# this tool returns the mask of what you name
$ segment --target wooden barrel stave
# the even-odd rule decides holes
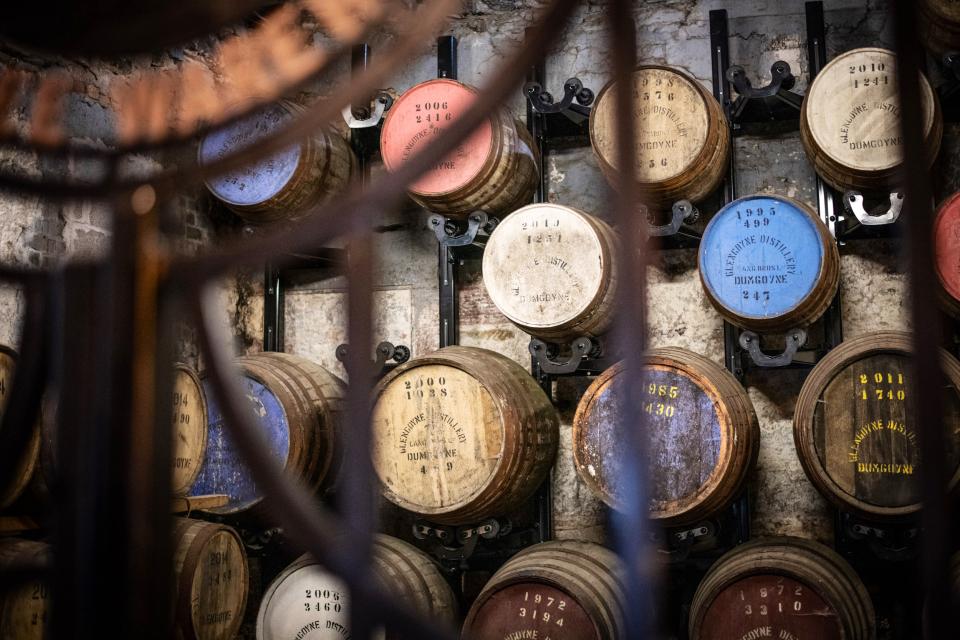
[[[465,347],[448,347],[401,365],[381,380],[373,394],[374,463],[385,497],[399,506],[440,523],[464,524],[503,514],[521,505],[541,483],[555,459],[559,427],[556,412],[548,398],[523,368],[503,356],[484,349]]]
[[[920,35],[920,41],[925,48],[939,56],[960,49],[960,12],[956,3],[949,0],[919,0],[917,7],[918,28]]]
[[[195,371],[186,365],[178,363],[174,365],[174,380],[172,421],[173,443],[171,460],[173,476],[172,491],[174,495],[185,495],[190,489],[199,473],[205,454],[207,438],[207,413],[205,397],[201,381]]]
[[[509,634],[536,633],[559,640],[618,640],[625,637],[623,624],[626,604],[623,567],[614,553],[596,544],[573,541],[552,541],[538,544],[521,551],[496,572],[479,595],[467,615],[461,636],[465,640],[480,640],[493,637],[514,637]]]
[[[869,193],[884,192],[897,186],[902,156],[898,119],[899,105],[895,81],[896,56],[893,52],[878,48],[862,48],[845,52],[829,62],[813,81],[803,101],[800,123],[801,141],[816,171],[829,184],[840,191],[851,189]],[[926,78],[921,75],[921,98],[924,109],[924,143],[926,165],[930,166],[938,154],[943,130],[942,115],[937,97]],[[848,69],[865,68],[865,72],[848,73]]]
[[[357,160],[346,140],[334,130],[322,130],[314,133],[299,144],[291,147],[253,165],[206,181],[207,189],[229,208],[251,224],[266,224],[297,217],[308,209],[343,191],[357,171]],[[292,101],[282,101],[221,131],[212,133],[202,140],[197,154],[200,164],[238,149],[283,124],[305,109]]]
[[[759,447],[759,429],[757,417],[746,391],[729,372],[705,357],[684,349],[668,347],[648,350],[643,361],[644,377],[641,381],[641,410],[648,410],[645,425],[653,436],[650,444],[651,476],[650,517],[669,527],[696,524],[718,513],[740,494],[755,463]],[[624,363],[617,363],[599,376],[584,393],[574,418],[573,439],[575,466],[584,483],[609,506],[619,509],[624,501],[619,484],[618,456],[626,455],[620,446],[624,439],[619,430],[626,428],[618,413],[616,394],[622,383]],[[664,390],[662,395],[649,395],[647,385]],[[674,402],[667,399],[675,388],[677,397]],[[684,460],[679,467],[673,464],[679,456]]]
[[[528,333],[547,340],[560,342],[584,335],[595,336],[605,333],[612,321],[616,282],[616,260],[618,241],[612,229],[605,222],[574,208],[551,204],[533,204],[515,211],[497,226],[487,243],[483,258],[484,284],[493,302],[509,320]],[[548,282],[551,290],[544,289]]]
[[[286,640],[300,632],[311,638],[340,638],[349,635],[349,595],[343,581],[329,573],[308,555],[304,555],[282,571],[266,589],[257,615],[256,640]],[[457,618],[458,607],[452,590],[429,557],[413,546],[395,538],[379,534],[374,537],[371,558],[373,574],[388,595],[398,599],[418,615],[441,625],[453,627]],[[392,639],[396,635],[388,631],[385,637]]]
[[[290,354],[264,353],[238,359],[237,363],[243,373],[246,395],[263,417],[261,421],[275,457],[282,462],[287,473],[301,481],[311,491],[322,492],[333,483],[340,459],[337,435],[345,390],[344,384],[325,369],[305,359]],[[191,496],[225,492],[231,499],[226,506],[214,508],[211,512],[225,514],[243,511],[259,504],[261,497],[245,463],[234,448],[216,401],[210,401],[208,396],[210,421],[208,447],[203,467],[191,490]]]
[[[700,279],[707,298],[723,317],[735,325],[764,333],[781,332],[811,324],[826,311],[838,290],[840,263],[836,243],[816,214],[801,202],[782,196],[759,194],[741,198],[723,207],[711,220],[704,232],[698,256]]]
[[[655,209],[669,210],[673,203],[681,199],[700,201],[715,190],[725,174],[731,135],[721,106],[697,81],[680,70],[656,65],[645,65],[637,68],[634,75],[634,117],[637,122],[638,165],[635,175],[641,201]],[[618,177],[615,149],[615,111],[613,104],[616,88],[612,81],[599,92],[592,113],[590,125],[591,142],[601,170],[615,189]],[[644,152],[674,142],[672,152],[660,150],[655,159]],[[658,103],[654,115],[664,115],[659,122],[643,111],[652,102]],[[675,126],[676,130],[673,140],[664,140]],[[668,99],[671,95],[677,98],[677,105]],[[655,88],[670,85],[666,91]]]
[[[40,421],[31,428],[31,433],[26,447],[18,457],[15,464],[17,469],[11,476],[10,483],[6,486],[0,487],[0,509],[4,509],[14,504],[26,491],[40,463],[41,433]],[[4,345],[0,345],[0,417],[6,407],[12,387],[18,356],[15,350]]]
[[[505,109],[498,109],[491,114],[488,120],[452,153],[427,172],[409,188],[410,197],[429,210],[452,217],[465,217],[478,209],[494,216],[501,216],[529,202],[536,188],[539,174],[539,159],[534,142],[525,126],[516,120]],[[437,79],[418,84],[403,94],[395,103],[385,119],[381,139],[381,155],[388,170],[394,171],[438,132],[442,131],[463,114],[477,97],[476,88],[448,79]]]
[[[19,585],[0,589],[0,640],[44,640],[46,624],[51,600],[47,586],[44,581],[37,579]],[[49,545],[36,541],[13,538],[0,538],[0,573],[14,564],[36,560],[48,560],[51,554]]]
[[[721,637],[739,638],[749,634],[758,624],[769,628],[771,638],[822,638],[826,640],[874,640],[876,633],[873,606],[865,587],[850,566],[832,550],[818,543],[798,538],[784,537],[756,539],[737,547],[716,561],[698,587],[691,605],[688,636],[693,640]]]
[[[910,359],[912,343],[909,333],[888,331],[872,333],[847,340],[827,354],[809,374],[799,394],[794,419],[794,438],[799,458],[808,477],[817,489],[837,507],[871,521],[900,521],[915,517],[921,508],[917,468],[920,462],[915,425],[911,417],[914,413]],[[960,482],[960,362],[945,351],[941,351],[941,365],[947,384],[944,407],[945,441],[949,473],[949,491],[955,491]],[[874,382],[874,375],[880,375],[881,382]]]

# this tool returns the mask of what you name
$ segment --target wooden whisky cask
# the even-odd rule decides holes
[[[229,640],[235,637],[242,621],[246,605],[248,586],[248,568],[245,550],[238,534],[229,526],[177,517],[174,521],[174,539],[175,633],[179,640]]]
[[[732,640],[770,638],[789,640],[873,640],[876,635],[873,605],[865,587],[851,567],[834,551],[819,543],[798,538],[780,537],[755,540],[739,546],[722,557],[713,565],[697,589],[691,607],[689,621],[689,640]]]
[[[612,551],[593,543],[572,541],[551,541],[531,546],[514,556],[496,572],[476,599],[465,620],[461,636],[465,640],[484,640],[496,638],[550,638],[554,640],[625,640],[624,615],[626,600],[622,564]]]
[[[699,250],[699,274],[707,298],[724,318],[738,326],[760,332],[778,332],[809,325],[824,313],[836,294],[839,282],[839,255],[835,242],[816,214],[806,205],[788,197],[760,194],[741,198],[723,207],[711,220],[704,231]]]
[[[738,495],[755,463],[759,442],[759,427],[754,409],[746,392],[731,373],[709,359],[685,349],[669,347],[648,350],[643,361],[643,373],[640,383],[640,406],[648,438],[649,514],[664,526],[676,526],[700,522],[723,509]],[[623,362],[609,368],[596,378],[581,398],[573,422],[573,450],[577,472],[590,489],[612,508],[620,509],[629,498],[623,485],[625,458],[631,454],[624,447],[626,429],[637,427],[623,412],[622,405],[626,386]]]
[[[247,397],[258,416],[272,453],[290,475],[298,479],[308,488],[318,492],[330,485],[339,466],[338,433],[345,387],[342,381],[323,368],[301,357],[283,353],[263,353],[238,359],[237,363],[242,373]],[[208,440],[203,464],[189,495],[226,494],[229,498],[228,505],[209,510],[221,514],[240,512],[258,504],[262,497],[245,462],[235,448],[209,383],[204,383],[208,407]]]
[[[896,56],[892,51],[878,48],[863,48],[849,51],[830,61],[815,78],[804,98],[801,114],[801,139],[808,156],[817,172],[827,183],[841,191],[850,189],[871,192],[888,190],[897,186],[899,168],[903,158],[903,143],[900,128],[900,108],[896,82]],[[938,100],[927,79],[921,74],[920,81],[926,166],[931,166],[939,150],[943,128],[942,117]]]
[[[41,435],[39,422],[31,427],[31,434],[26,447],[21,452],[16,461],[16,469],[6,486],[0,486],[0,510],[9,507],[27,490],[40,462]],[[0,418],[5,409],[11,391],[17,360],[17,353],[9,347],[0,344]]]
[[[38,578],[13,586],[8,586],[0,590],[0,640],[43,640],[51,600],[46,583]],[[46,544],[34,541],[12,538],[0,538],[0,573],[14,564],[39,559],[46,559],[50,553],[50,547]]]
[[[915,515],[921,509],[920,452],[915,400],[910,362],[911,344],[910,334],[899,332],[877,332],[847,340],[827,354],[812,370],[801,389],[794,418],[794,437],[798,455],[806,473],[818,490],[837,507],[870,520],[896,520]],[[960,395],[957,390],[960,379],[960,362],[943,350],[940,359],[945,381],[943,403],[946,453],[951,492],[960,481]]]
[[[934,223],[934,236],[935,264],[940,285],[938,289],[940,305],[954,317],[960,317],[960,193],[956,193],[943,202],[937,212]]]
[[[595,336],[604,333],[612,322],[616,280],[615,266],[618,243],[612,229],[604,222],[579,210],[556,204],[532,204],[513,212],[496,227],[488,240],[483,256],[484,285],[492,301],[508,319],[531,335],[557,342],[572,339],[582,335]]]
[[[204,461],[207,439],[207,428],[208,420],[206,402],[201,381],[196,373],[184,364],[176,364],[174,374],[172,421],[173,441],[172,456],[172,490],[174,495],[185,495],[193,485]]]
[[[256,640],[289,640],[293,638],[310,638],[314,640],[333,640],[350,636],[348,603],[349,595],[346,585],[339,577],[327,571],[308,555],[304,555],[282,571],[266,589],[257,615]],[[458,606],[452,590],[429,556],[406,542],[384,535],[374,537],[372,553],[373,574],[387,592],[420,616],[451,628],[456,624]],[[398,638],[398,634],[382,631],[374,637],[391,639]]]
[[[485,349],[452,346],[402,364],[383,378],[374,390],[373,425],[373,462],[385,497],[393,503],[436,523],[467,524],[510,512],[530,497],[546,477],[555,459],[559,430],[558,416],[549,399],[524,368],[504,356]]]
[[[677,200],[700,201],[715,190],[725,175],[729,152],[730,134],[722,108],[713,96],[695,79],[680,70],[656,65],[639,66],[633,74],[632,99],[635,134],[636,167],[633,173],[643,202],[655,209],[669,210]],[[611,81],[598,94],[590,119],[590,140],[600,168],[610,183],[616,188],[618,178],[616,108],[616,84]]]
[[[518,122],[504,108],[495,111],[450,154],[429,169],[410,185],[409,193],[412,198],[430,211],[454,217],[465,217],[478,209],[494,216],[502,216],[529,202],[537,186],[540,161],[531,137],[523,124]],[[476,100],[477,92],[473,87],[448,79],[435,79],[415,85],[400,96],[388,113],[383,124],[380,146],[382,159],[387,170],[395,171],[407,160],[419,152],[467,111]]]
[[[206,180],[208,190],[229,208],[250,223],[261,224],[298,217],[305,210],[343,191],[356,172],[356,159],[346,140],[336,131],[322,129],[301,142],[246,167]],[[212,162],[265,138],[291,121],[294,115],[304,110],[293,102],[285,101],[269,105],[255,114],[212,132],[201,140],[197,158],[201,165]]]
[[[955,0],[919,0],[917,7],[918,28],[920,35],[920,42],[929,50],[936,54],[941,55],[960,50],[960,4]]]

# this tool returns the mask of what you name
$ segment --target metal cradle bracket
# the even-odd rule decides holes
[[[409,348],[404,345],[394,345],[386,340],[378,344],[376,349],[374,363],[374,369],[381,372],[387,365],[388,361],[392,361],[397,364],[401,364],[409,360],[411,353]],[[347,344],[340,344],[336,349],[335,355],[338,361],[345,363],[349,348]]]
[[[552,95],[544,90],[540,83],[534,82],[529,82],[524,85],[523,90],[534,111],[543,114],[562,113],[575,122],[581,122],[587,119],[591,111],[589,107],[594,101],[595,96],[592,90],[584,87],[581,81],[577,78],[570,78],[564,84],[564,96],[559,102],[555,102]]]
[[[563,362],[555,360],[558,350],[556,345],[551,345],[537,338],[532,338],[528,347],[531,354],[539,365],[542,372],[546,374],[560,375],[574,373],[580,366],[582,361],[587,358],[596,358],[602,356],[602,346],[600,342],[587,336],[582,336],[570,343],[571,356]]]
[[[342,110],[342,116],[348,127],[352,129],[363,129],[377,126],[382,119],[385,112],[390,109],[393,103],[393,97],[381,90],[371,104],[372,108],[361,108],[357,110],[361,117],[357,118],[351,105],[345,106]]]
[[[653,225],[648,223],[648,235],[655,237],[663,237],[676,235],[684,223],[691,224],[695,222],[699,217],[699,212],[695,206],[688,200],[681,200],[674,203],[672,207],[672,217],[671,222],[663,225]]]
[[[468,246],[477,242],[479,236],[490,234],[498,223],[498,219],[488,216],[484,211],[478,211],[468,215],[466,229],[462,228],[460,224],[456,221],[438,214],[432,214],[429,219],[431,226],[440,244],[449,247],[459,247]]]
[[[889,194],[889,208],[882,214],[872,214],[866,211],[864,204],[864,196],[858,191],[846,191],[843,197],[844,206],[847,211],[854,215],[861,225],[868,226],[875,226],[891,224],[896,222],[902,210],[904,198],[903,191],[894,191]]]
[[[807,334],[805,330],[797,328],[787,332],[784,351],[776,355],[770,355],[763,352],[760,345],[760,336],[752,331],[743,331],[739,337],[740,346],[748,353],[753,363],[759,367],[770,368],[787,366],[792,362],[798,350],[806,342]]]
[[[730,116],[733,121],[739,121],[751,101],[760,101],[768,104],[780,102],[799,112],[802,105],[803,97],[791,91],[796,81],[791,71],[789,64],[783,61],[776,61],[771,67],[771,81],[768,85],[757,88],[753,87],[742,66],[732,65],[726,70],[726,79],[733,84],[738,96],[730,106]]]

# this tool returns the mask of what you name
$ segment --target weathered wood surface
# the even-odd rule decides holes
[[[918,27],[920,34],[920,41],[923,46],[938,56],[960,49],[960,4],[955,0],[919,0],[917,4],[918,12]]]
[[[248,566],[243,544],[237,533],[228,526],[183,518],[176,518],[174,522],[174,540],[175,632],[177,638],[185,640],[229,640],[235,637],[242,621],[247,600],[248,582]]]
[[[373,461],[385,497],[396,505],[437,522],[463,524],[506,513],[526,500],[543,481],[555,459],[559,428],[557,414],[549,399],[522,367],[502,355],[484,349],[465,347],[448,347],[399,366],[381,380],[374,391],[373,426]]]
[[[0,509],[6,508],[13,504],[27,489],[39,464],[41,440],[39,423],[32,428],[32,433],[27,445],[17,458],[15,470],[8,485],[0,487]],[[0,344],[0,417],[6,407],[11,389],[17,361],[17,353],[11,348]]]
[[[715,514],[737,497],[755,462],[759,445],[759,428],[756,415],[746,392],[729,372],[710,360],[687,350],[676,348],[649,349],[644,359],[639,402],[646,430],[649,461],[649,514],[665,526],[691,524]],[[627,498],[624,484],[626,459],[633,454],[624,447],[626,429],[635,428],[635,423],[623,415],[624,367],[620,362],[597,377],[582,397],[574,419],[573,444],[577,472],[592,491],[611,507],[620,508]]]
[[[529,547],[512,558],[497,571],[474,602],[465,620],[461,637],[465,640],[485,640],[495,638],[550,638],[554,640],[621,640],[625,638],[623,624],[626,602],[622,566],[614,553],[596,544],[570,541],[552,541]]]
[[[337,434],[345,389],[343,382],[321,367],[303,358],[283,353],[263,353],[239,359],[246,396],[259,419],[272,454],[288,472],[314,491],[320,492],[334,481],[340,458]],[[208,402],[208,440],[203,466],[190,491],[190,495],[226,494],[230,497],[227,506],[210,509],[214,513],[234,513],[248,509],[259,503],[262,498],[245,462],[235,448],[218,405],[212,396],[209,384],[204,383]]]
[[[640,67],[633,73],[632,92],[633,117],[636,129],[636,163],[633,173],[640,189],[642,200],[655,208],[669,209],[676,200],[700,201],[716,189],[725,172],[730,141],[729,132],[720,104],[696,80],[678,69],[650,65]],[[611,81],[598,94],[590,119],[590,133],[591,143],[602,171],[612,185],[616,186],[619,169],[617,159],[616,94],[618,87]]]
[[[801,137],[806,151],[816,170],[825,181],[839,190],[879,191],[896,187],[898,169],[903,159],[903,142],[900,130],[900,107],[896,81],[896,56],[892,51],[878,48],[863,48],[849,51],[834,58],[818,74],[805,95],[801,113]],[[924,139],[927,166],[931,165],[939,150],[943,127],[942,116],[937,98],[926,78],[921,74],[920,83]]]
[[[497,226],[487,242],[483,257],[483,281],[489,296],[500,311],[512,322],[531,335],[559,342],[583,335],[596,336],[606,331],[612,322],[616,280],[615,266],[618,243],[613,231],[606,223],[582,211],[556,204],[532,204],[513,212]]]
[[[43,640],[51,602],[48,586],[42,580],[32,580],[17,586],[0,589],[0,640]],[[11,564],[44,558],[50,555],[50,547],[44,543],[13,538],[0,538],[0,573]]]
[[[206,402],[201,381],[196,373],[186,365],[178,364],[175,368],[172,402],[172,430],[173,434],[172,457],[172,491],[174,495],[187,494],[200,471],[206,449],[208,420]]]
[[[690,640],[732,640],[768,638],[787,640],[873,640],[876,634],[873,606],[865,587],[849,565],[835,552],[821,544],[798,538],[783,537],[758,539],[735,548],[715,563],[698,587],[691,606],[689,622]]]
[[[205,181],[208,189],[229,208],[249,222],[259,224],[297,217],[301,211],[343,191],[356,172],[356,159],[345,139],[333,130],[323,130],[300,142],[254,164]],[[200,163],[211,162],[252,144],[287,124],[302,108],[289,100],[267,106],[261,111],[224,128],[211,132],[199,143],[198,158]]]
[[[920,469],[921,465],[914,390],[911,380],[910,352],[912,348],[909,334],[898,332],[877,332],[846,341],[821,360],[807,378],[799,396],[794,421],[794,435],[799,457],[811,482],[836,506],[870,519],[898,519],[914,515],[921,509]],[[946,379],[943,400],[946,454],[951,492],[960,481],[960,363],[944,351],[940,357]]]
[[[834,298],[839,282],[839,256],[835,242],[816,214],[804,204],[789,198],[764,194],[744,197],[725,206],[711,220],[704,232],[699,251],[699,274],[707,297],[720,314],[733,324],[762,332],[778,332],[808,325],[822,315]]]
[[[502,216],[527,203],[535,191],[539,173],[539,160],[532,139],[524,126],[504,110],[497,110],[453,151],[421,176],[409,189],[410,196],[429,210],[456,217],[462,217],[481,209],[494,216]],[[476,99],[477,94],[474,88],[449,79],[435,79],[415,85],[398,98],[386,116],[380,140],[381,155],[386,169],[394,171],[421,150],[465,113]]]
[[[338,577],[329,573],[309,556],[304,555],[282,571],[266,589],[258,612],[256,630],[257,640],[290,640],[297,637],[321,640],[350,637],[349,620],[349,595],[345,585]],[[430,558],[410,544],[385,535],[377,535],[374,540],[372,555],[373,574],[388,594],[398,599],[420,615],[435,622],[452,628],[456,624],[458,607],[452,590]],[[393,639],[395,634],[380,630],[375,637]]]

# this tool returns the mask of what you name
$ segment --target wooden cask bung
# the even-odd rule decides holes
[[[323,130],[315,133],[301,142],[253,164],[206,181],[207,189],[229,208],[250,223],[261,224],[298,217],[304,210],[342,192],[356,172],[356,159],[346,140],[334,130]],[[268,106],[253,115],[210,133],[201,140],[197,159],[201,165],[217,160],[252,144],[289,123],[303,108],[290,101],[283,101]]]
[[[172,491],[174,495],[183,495],[188,493],[200,471],[206,452],[208,415],[202,384],[196,372],[188,366],[179,363],[175,365],[172,404],[172,423],[173,437],[172,460]]]
[[[281,572],[265,591],[258,613],[256,627],[256,640],[290,640],[294,638],[309,638],[313,640],[336,640],[351,636],[349,622],[349,594],[345,583],[308,555],[304,555]],[[419,616],[452,628],[456,624],[458,608],[454,593],[429,556],[406,542],[384,535],[374,537],[372,552],[373,574],[388,594],[396,598]],[[391,640],[400,636],[389,631],[380,630],[374,637]]]
[[[12,505],[28,488],[40,462],[41,434],[39,422],[30,427],[31,432],[27,445],[21,452],[16,461],[16,468],[9,483],[5,486],[0,486],[0,509],[4,509]],[[11,391],[17,360],[17,353],[11,348],[0,344],[0,417],[5,409]]]
[[[579,210],[556,204],[532,204],[515,211],[498,224],[488,240],[483,256],[484,285],[492,301],[509,320],[531,335],[551,341],[569,340],[582,335],[595,336],[604,333],[612,322],[616,280],[615,266],[618,243],[612,229],[604,222]]]
[[[0,640],[44,640],[50,600],[47,584],[43,580],[35,579],[12,586],[7,586],[0,590]],[[47,544],[30,540],[11,538],[0,538],[0,574],[13,565],[39,559],[48,559],[51,549]]]
[[[229,640],[235,637],[242,621],[246,604],[248,588],[248,568],[245,550],[238,534],[229,526],[184,518],[174,518],[174,544],[175,626],[176,638],[184,640]]]
[[[338,437],[339,423],[345,389],[344,383],[322,367],[300,357],[283,353],[262,353],[238,359],[237,363],[242,373],[247,397],[256,412],[273,456],[282,463],[287,473],[301,481],[308,489],[318,492],[330,485],[339,466]],[[235,513],[249,509],[261,501],[262,496],[251,475],[246,463],[235,448],[217,402],[213,398],[209,383],[205,383],[209,417],[207,446],[201,470],[190,491],[190,495],[225,494],[229,496],[229,504],[209,510],[221,514]]]
[[[922,45],[935,54],[941,55],[960,49],[960,4],[955,0],[919,0],[917,7],[918,28]]]
[[[656,209],[668,210],[680,198],[699,202],[716,189],[725,174],[730,144],[729,130],[721,105],[699,82],[682,71],[665,66],[647,65],[636,68],[632,80],[632,100],[635,131],[636,166],[633,173],[639,188],[642,201]],[[610,81],[598,94],[590,119],[590,140],[601,170],[610,183],[616,188],[618,178],[616,108],[616,84]]]
[[[954,317],[960,317],[960,193],[956,193],[943,202],[937,212],[934,223],[934,236],[935,262],[939,283],[938,293],[941,306]]]
[[[597,544],[573,541],[552,541],[534,545],[515,555],[495,573],[475,601],[465,620],[461,636],[465,640],[484,640],[508,638],[549,638],[553,640],[625,640],[624,627],[626,600],[622,566],[615,553]]]
[[[900,130],[900,108],[896,82],[896,55],[892,52],[878,47],[851,50],[833,59],[820,71],[807,91],[802,105],[800,126],[803,145],[818,174],[829,184],[841,191],[850,189],[869,192],[883,191],[897,186],[898,171],[903,159],[903,143]],[[939,150],[943,126],[939,102],[927,79],[921,73],[920,84],[926,166],[931,166]]]
[[[807,475],[819,491],[837,507],[872,521],[901,520],[917,514],[921,508],[920,457],[914,388],[911,379],[911,335],[900,332],[877,332],[847,340],[827,354],[812,370],[801,389],[794,418],[794,437],[798,455]],[[944,351],[940,355],[944,379],[943,409],[949,490],[953,492],[960,480],[960,362]]]
[[[873,606],[865,587],[851,567],[836,553],[822,544],[798,538],[780,537],[755,540],[739,546],[722,557],[713,565],[697,589],[691,607],[689,621],[689,640],[732,640],[768,638],[787,640],[873,640],[876,636]]]
[[[649,349],[644,358],[639,403],[648,437],[649,515],[663,526],[678,526],[700,522],[723,509],[739,494],[756,460],[759,443],[759,428],[756,414],[747,394],[731,373],[705,357],[684,349],[669,347]],[[573,449],[577,472],[590,489],[612,508],[621,509],[628,497],[624,484],[626,456],[632,455],[624,447],[626,429],[637,427],[622,411],[626,383],[623,363],[618,363],[597,377],[581,398],[573,422]]]
[[[839,282],[839,254],[835,242],[817,215],[804,204],[786,197],[760,194],[741,198],[724,206],[711,220],[704,231],[699,251],[699,274],[707,298],[724,318],[735,325],[760,332],[778,332],[809,325],[824,313],[835,296]]]
[[[549,399],[524,368],[504,356],[485,349],[454,346],[412,360],[396,368],[381,380],[374,390],[373,425],[373,461],[385,497],[398,506],[436,522],[448,524],[467,524],[507,513],[527,500],[547,476],[556,456],[559,424],[557,413]]]
[[[451,153],[423,174],[408,189],[412,199],[431,211],[453,217],[465,217],[478,209],[495,216],[504,215],[528,202],[536,189],[540,161],[533,141],[525,126],[516,120],[504,108],[495,111]],[[449,79],[435,79],[415,85],[400,96],[388,113],[383,124],[380,146],[382,159],[387,170],[395,171],[469,110],[478,95],[474,88]]]

